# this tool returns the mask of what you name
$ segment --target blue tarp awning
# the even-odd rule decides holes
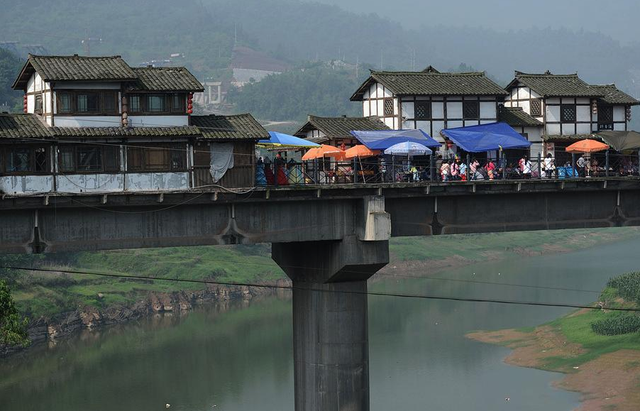
[[[384,150],[396,144],[406,142],[412,142],[420,144],[430,148],[438,148],[442,145],[423,131],[418,129],[413,129],[409,130],[386,130],[364,131],[351,131],[350,133],[359,141],[368,148],[372,150]]]
[[[532,144],[511,127],[505,123],[493,123],[481,125],[441,130],[441,133],[452,141],[460,148],[468,152],[484,152],[502,149],[511,149],[528,148]]]
[[[266,147],[275,148],[280,148],[284,149],[289,148],[295,149],[302,148],[306,148],[319,147],[320,145],[301,138],[286,134],[277,132],[269,131],[270,139],[259,140],[258,145]]]

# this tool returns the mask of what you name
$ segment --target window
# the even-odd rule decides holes
[[[96,93],[79,93],[76,97],[76,108],[79,113],[100,113],[100,94]]]
[[[77,166],[76,170],[81,172],[86,171],[92,172],[93,171],[102,171],[102,153],[100,147],[90,147],[87,146],[83,147],[79,147],[76,149],[77,155]]]
[[[0,152],[3,161],[0,162],[5,167],[0,169],[1,172],[20,174],[41,174],[50,172],[49,149],[46,147],[14,147],[7,148]]]
[[[58,161],[58,168],[61,173],[84,173],[107,172],[118,172],[120,169],[120,147],[117,145],[94,146],[88,145],[82,146],[61,146],[59,150]]]
[[[127,155],[128,167],[128,171],[151,172],[158,172],[181,171],[186,170],[186,145],[182,144],[174,144],[149,148],[151,147],[128,147]]]
[[[103,112],[107,114],[118,114],[117,94],[116,92],[103,92]]]
[[[149,95],[147,98],[147,112],[166,112],[165,105],[165,99],[163,95]]]
[[[184,113],[186,112],[185,103],[185,98],[184,94],[173,94],[172,97],[171,111],[173,112],[180,113]]]
[[[56,91],[57,101],[57,109],[56,113],[60,115],[116,115],[119,113],[118,96],[118,92],[114,91]]]
[[[613,106],[605,105],[598,105],[598,126],[599,130],[613,130],[614,126],[613,113]]]
[[[561,105],[561,122],[566,123],[575,122],[576,120],[576,106],[574,105]]]
[[[394,114],[394,102],[393,98],[385,98],[384,101],[384,116],[388,117],[389,116],[393,116]]]
[[[478,119],[480,118],[479,107],[479,102],[477,101],[464,101],[463,104],[463,118],[466,119]]]
[[[57,113],[62,114],[67,114],[73,112],[72,103],[72,93],[66,93],[57,92]]]
[[[427,120],[431,119],[432,114],[431,107],[431,102],[427,101],[416,101],[415,106],[415,120]]]
[[[11,173],[15,173],[31,171],[31,151],[27,148],[8,149],[6,162],[7,166],[7,172]]]
[[[130,112],[134,113],[138,113],[142,112],[141,100],[141,96],[139,95],[130,95],[129,98],[129,108]]]
[[[39,94],[35,96],[35,100],[34,111],[36,114],[42,114],[43,112],[43,101],[42,94]]]
[[[535,99],[530,101],[530,115],[534,117],[538,117],[542,116],[542,103],[541,99]]]

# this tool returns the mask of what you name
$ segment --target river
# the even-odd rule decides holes
[[[148,411],[165,409],[166,402],[177,411],[215,410],[220,411],[293,411],[291,301],[274,297],[244,305],[206,307],[184,315],[158,316],[123,325],[82,333],[53,345],[41,344],[22,355],[0,360],[0,410],[5,411]],[[554,388],[551,382],[562,378],[561,374],[509,366],[502,362],[509,349],[466,339],[465,334],[474,330],[531,327],[554,319],[570,311],[564,308],[509,305],[371,296],[369,305],[371,405],[373,411],[402,410],[456,411],[469,410],[570,411],[579,405],[579,395]],[[413,278],[379,280],[369,288],[373,291],[473,298],[571,304],[587,304],[597,299],[597,294],[572,289],[600,291],[611,276],[638,269],[637,251],[640,247],[640,238],[570,253],[489,262],[438,273],[436,277],[449,280]],[[479,282],[518,284],[525,287],[477,283]]]

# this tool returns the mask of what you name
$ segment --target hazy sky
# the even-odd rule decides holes
[[[417,27],[421,25],[469,26],[490,28],[503,31],[534,27],[543,28],[559,28],[564,27],[575,30],[600,31],[625,44],[636,42],[640,42],[640,1],[636,0],[536,0],[532,1],[512,0],[337,0],[303,0],[336,5],[351,11],[363,13],[375,12],[381,16],[403,23],[408,27]]]

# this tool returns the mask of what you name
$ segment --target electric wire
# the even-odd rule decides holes
[[[31,267],[9,266],[2,266],[0,268],[25,271],[55,273],[74,274],[143,281],[164,281],[180,283],[233,286],[242,286],[255,288],[289,290],[296,290],[327,293],[334,293],[385,297],[459,302],[482,303],[525,306],[601,310],[624,312],[640,312],[640,308],[608,307],[599,305],[595,306],[563,303],[550,303],[526,301],[456,297],[450,297],[433,295],[411,294],[348,290],[326,289],[310,287],[302,287],[294,285],[261,284],[244,282],[231,282],[207,280],[165,278],[137,275],[125,275],[113,273],[102,273],[74,270],[57,270]]]

